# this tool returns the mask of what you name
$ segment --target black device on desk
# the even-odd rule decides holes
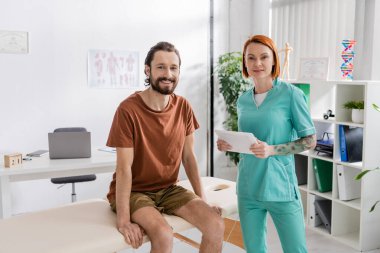
[[[39,150],[26,154],[26,156],[31,157],[40,157],[48,153],[50,151],[46,150]]]
[[[59,159],[82,158],[87,158],[91,157],[91,133],[84,128],[78,127],[74,127],[72,128],[61,128],[55,129],[53,133],[48,133],[49,151],[49,155],[51,159]]]

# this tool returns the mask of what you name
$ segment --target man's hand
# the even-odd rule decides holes
[[[130,222],[118,227],[118,231],[124,236],[126,242],[136,249],[142,245],[143,241],[144,230],[138,225],[138,224]]]
[[[220,206],[214,206],[214,205],[210,207],[220,216],[222,215],[222,208],[218,207]]]
[[[257,139],[257,143],[252,145],[251,145],[250,149],[256,157],[261,158],[266,158],[272,155],[274,155],[274,151],[273,146],[269,145],[265,142],[261,141]]]

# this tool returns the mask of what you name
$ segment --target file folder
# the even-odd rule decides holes
[[[309,213],[308,220],[308,224],[313,227],[316,227],[322,224],[322,222],[319,215],[316,211],[315,204],[315,200],[322,197],[317,196],[313,194],[309,194],[308,197],[308,207]]]
[[[355,162],[362,161],[362,157],[363,135],[363,128],[359,127],[354,127],[342,125],[339,125],[340,146],[341,156],[341,161],[350,162]]]
[[[333,172],[332,168],[333,164],[330,162],[323,160],[317,159],[313,159],[312,164],[313,162],[313,169],[316,181],[318,191],[321,192],[327,192],[332,190],[332,180]]]
[[[296,154],[295,156],[294,154],[295,164],[295,168],[298,185],[303,185],[307,184],[307,174],[308,162],[308,158],[305,156]]]
[[[340,149],[341,161],[346,162],[348,161],[346,149],[346,145],[344,131],[344,127],[343,125],[339,125],[339,135],[340,145]]]
[[[361,192],[361,186],[360,181],[356,180],[355,181],[355,177],[359,172],[360,174],[360,170],[350,167],[341,165],[337,165],[338,192],[339,198],[341,200],[351,200],[355,199],[360,198]]]
[[[324,199],[322,200],[315,200],[315,205],[316,211],[317,211],[324,226],[331,235],[331,208],[332,204],[331,200]]]
[[[345,126],[345,127],[346,149],[347,153],[348,162],[355,162],[362,161],[362,157],[363,137],[363,128],[359,127],[353,127]]]

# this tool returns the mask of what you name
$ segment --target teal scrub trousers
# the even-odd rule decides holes
[[[294,200],[295,201],[285,202],[259,201],[238,196],[238,201],[239,213],[244,242],[247,253],[266,253],[267,251],[266,237],[267,215],[268,211],[271,216],[276,228],[281,242],[282,248],[284,253],[307,253],[305,234],[305,228],[302,204],[299,198]]]

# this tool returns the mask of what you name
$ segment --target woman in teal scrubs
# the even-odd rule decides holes
[[[266,238],[266,218],[268,211],[274,221],[282,246],[284,253],[307,253],[303,209],[296,176],[294,162],[294,154],[314,148],[316,143],[315,129],[309,113],[305,96],[301,90],[291,84],[278,79],[280,71],[278,53],[274,42],[268,37],[261,35],[256,35],[246,41],[243,51],[243,76],[253,79],[254,87],[243,93],[237,101],[238,123],[239,131],[253,133],[257,139],[257,144],[253,144],[250,149],[253,154],[240,154],[240,158],[237,183],[238,206],[245,247],[248,253],[267,253]],[[226,142],[220,139],[216,142],[220,151],[227,151],[232,147]]]

